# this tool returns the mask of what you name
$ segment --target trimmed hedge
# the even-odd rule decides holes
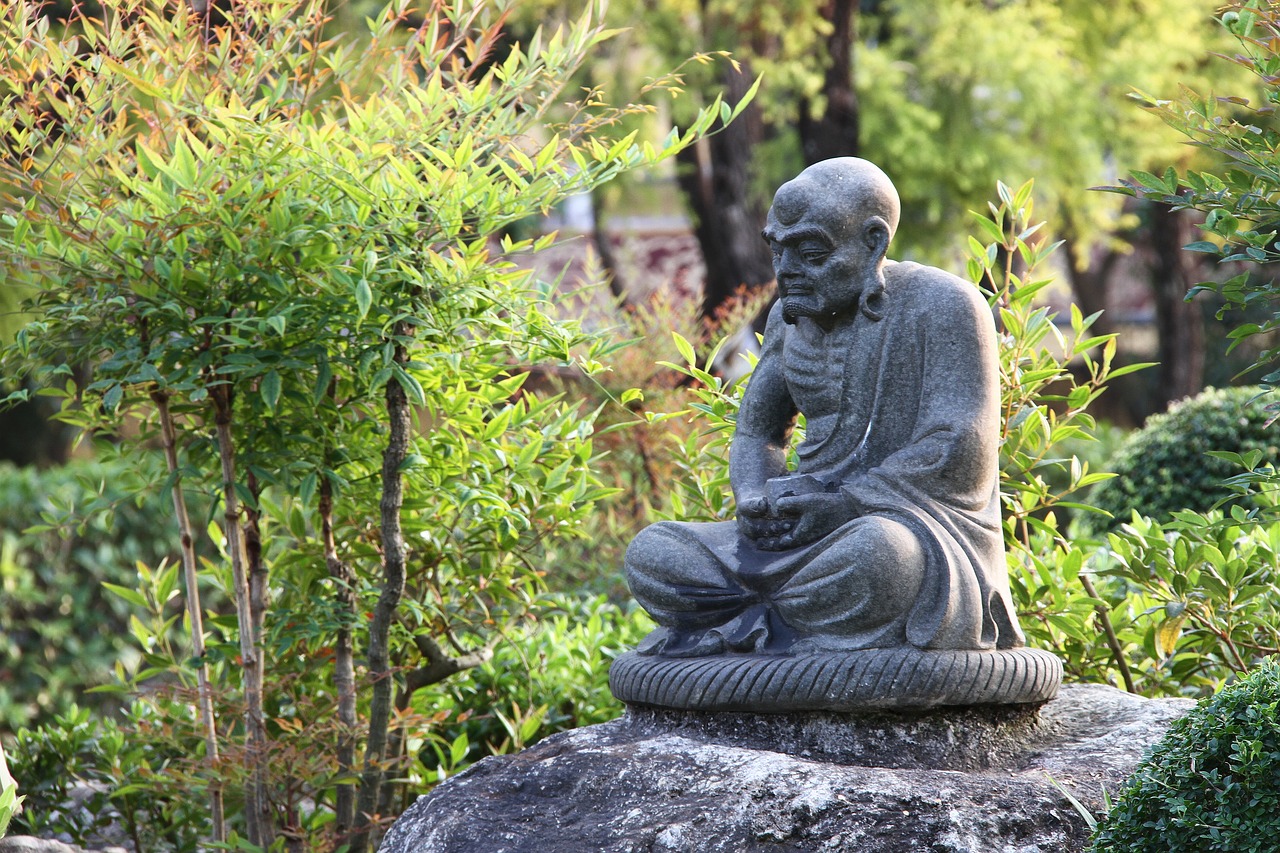
[[[1091,849],[1097,853],[1273,853],[1280,848],[1280,686],[1280,664],[1273,658],[1200,704],[1175,724],[1126,784],[1110,813],[1096,827]]]
[[[1133,511],[1161,521],[1178,509],[1204,511],[1232,493],[1221,481],[1241,472],[1233,463],[1206,455],[1210,451],[1242,452],[1261,450],[1264,462],[1280,463],[1280,425],[1268,428],[1267,420],[1275,414],[1265,409],[1271,398],[1258,396],[1264,391],[1258,385],[1207,390],[1172,406],[1166,413],[1150,417],[1143,428],[1132,433],[1118,449],[1107,466],[1117,476],[1102,483],[1091,493],[1089,503],[1112,514],[1112,520],[1092,512],[1081,519],[1095,533],[1128,521]]]

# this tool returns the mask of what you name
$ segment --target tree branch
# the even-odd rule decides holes
[[[414,635],[413,641],[418,650],[427,660],[427,664],[409,671],[405,677],[405,701],[418,689],[439,682],[460,671],[480,666],[492,658],[493,649],[490,644],[468,653],[452,656],[433,638],[427,634]]]

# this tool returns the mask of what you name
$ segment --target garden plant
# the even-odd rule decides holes
[[[1177,720],[1121,790],[1111,810],[1096,826],[1090,849],[1098,853],[1140,853],[1162,851],[1173,853],[1264,853],[1280,845],[1280,823],[1275,819],[1280,799],[1280,666],[1273,658],[1262,663],[1249,674],[1206,699],[1184,717]]]
[[[1113,477],[1090,492],[1088,502],[1111,517],[1096,512],[1084,517],[1087,528],[1104,529],[1128,520],[1134,512],[1163,521],[1177,510],[1206,511],[1229,499],[1243,497],[1242,506],[1250,506],[1250,498],[1235,491],[1225,482],[1241,472],[1235,463],[1219,454],[1244,454],[1257,450],[1260,462],[1273,465],[1280,460],[1280,433],[1270,428],[1274,413],[1268,409],[1267,391],[1257,385],[1208,390],[1174,405],[1165,413],[1151,416],[1141,429],[1130,434],[1106,463]]]
[[[564,92],[564,84],[604,38],[598,7],[517,45],[503,42],[504,10],[490,2],[435,3],[424,16],[398,1],[370,20],[365,37],[333,34],[321,0],[242,0],[233,15],[161,0],[117,0],[56,26],[29,0],[0,1],[0,243],[6,287],[29,286],[32,320],[3,354],[5,375],[30,378],[63,404],[62,419],[139,451],[158,445],[166,465],[144,488],[169,495],[182,548],[180,562],[147,568],[121,596],[137,608],[132,629],[144,652],[142,665],[122,678],[122,691],[160,680],[171,688],[146,692],[130,719],[165,755],[121,792],[206,797],[208,839],[271,846],[366,849],[388,809],[405,760],[403,730],[415,691],[488,659],[501,634],[528,612],[542,586],[537,555],[545,539],[570,531],[604,492],[592,475],[591,417],[564,400],[525,391],[523,366],[547,359],[589,370],[599,366],[599,343],[549,313],[554,287],[521,271],[509,257],[545,245],[503,237],[509,226],[629,169],[669,157],[741,107],[712,102],[685,128],[654,142],[610,130],[620,119],[652,110],[643,98],[680,91],[678,74],[650,81],[635,103],[609,108],[601,91]],[[216,590],[231,605],[209,612],[201,599]],[[147,834],[164,838],[164,823],[142,823]],[[193,495],[215,511],[193,516]]]

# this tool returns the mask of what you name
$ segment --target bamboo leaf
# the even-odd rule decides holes
[[[137,591],[132,589],[108,582],[103,581],[101,586],[119,598],[144,610],[149,610],[150,606],[145,597]]]
[[[278,371],[272,370],[263,377],[260,388],[260,396],[270,412],[275,413],[281,394],[282,379]]]
[[[372,292],[369,283],[365,278],[361,278],[357,283],[355,290],[355,296],[358,314],[359,319],[363,320],[367,315],[371,307],[372,301]]]

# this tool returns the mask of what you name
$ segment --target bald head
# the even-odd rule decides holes
[[[822,223],[837,242],[858,238],[869,217],[879,217],[887,228],[890,240],[899,222],[900,202],[895,187],[884,172],[871,162],[859,158],[843,157],[822,161],[809,167],[778,190],[769,213],[766,240],[774,232],[788,229],[806,217]]]
[[[831,159],[812,165],[777,191],[762,235],[771,247],[784,321],[792,323],[805,316],[814,318],[823,328],[831,328],[836,322],[860,312],[874,320],[881,316],[873,305],[884,291],[883,267],[888,246],[898,223],[900,206],[897,192],[883,171],[868,161],[852,157]]]

